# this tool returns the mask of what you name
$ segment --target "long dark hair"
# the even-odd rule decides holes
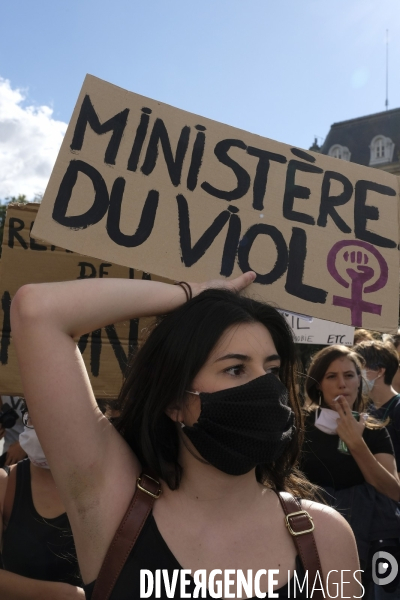
[[[282,455],[275,463],[258,465],[256,469],[257,480],[280,490],[288,490],[303,496],[311,496],[312,487],[297,470],[296,466],[303,439],[303,423],[302,414],[295,387],[294,368],[296,362],[295,349],[292,333],[283,316],[272,306],[225,290],[209,289],[157,321],[147,340],[133,359],[119,397],[122,405],[122,414],[116,426],[143,465],[148,467],[172,489],[179,488],[182,471],[179,461],[179,438],[176,424],[166,415],[165,410],[171,406],[182,406],[192,382],[223,333],[231,326],[236,324],[260,322],[269,330],[281,360],[280,378],[289,390],[289,400],[295,415],[295,432],[291,442]]]

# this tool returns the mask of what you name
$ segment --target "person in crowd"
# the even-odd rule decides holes
[[[72,526],[87,599],[91,597],[105,554],[138,486],[147,486],[145,496],[157,498],[110,595],[111,600],[125,600],[140,597],[140,570],[172,569],[204,570],[227,569],[256,572],[263,569],[277,569],[275,591],[282,598],[288,598],[288,572],[296,569],[296,551],[275,490],[286,490],[303,497],[313,495],[312,487],[296,469],[302,434],[302,416],[295,390],[295,350],[291,331],[285,320],[274,307],[239,295],[257,276],[251,271],[233,280],[174,285],[144,280],[96,279],[24,286],[15,296],[11,307],[13,339],[17,352],[27,404]],[[74,340],[83,334],[114,322],[163,314],[130,365],[120,396],[123,411],[115,429],[98,409],[85,367]],[[346,521],[331,508],[303,499],[302,506],[314,520],[316,542],[324,575],[333,570],[329,581],[340,584],[340,570],[357,571],[358,563],[354,537]],[[344,587],[349,596],[362,595],[355,577]],[[269,586],[265,574],[260,578],[260,590],[266,592]],[[156,481],[149,490],[148,468]],[[390,493],[395,494],[397,480],[394,476]],[[187,593],[194,589],[193,579],[186,588]],[[304,589],[296,597],[306,597]]]
[[[25,404],[24,399],[18,396],[8,396],[4,395],[0,397],[0,411],[3,411],[6,406],[10,408],[13,414],[14,420],[14,425],[11,427],[4,427],[0,419],[0,439],[4,438],[3,454],[0,457],[0,468],[5,465],[9,466],[16,463],[26,457],[26,454],[19,444],[19,435],[23,432],[22,414],[26,407]]]
[[[355,346],[354,350],[364,359],[366,368],[364,380],[368,390],[368,395],[374,404],[369,404],[368,411],[372,416],[385,425],[392,439],[398,472],[400,468],[400,397],[393,383],[399,372],[399,360],[395,344],[398,340],[394,337],[386,339],[385,343],[377,341],[362,342]],[[399,540],[391,539],[390,550],[400,565]],[[376,587],[376,596],[380,598],[400,598],[400,589],[394,590],[392,594],[383,595],[382,590]]]
[[[391,336],[388,335],[386,340],[384,336],[384,341],[392,343],[395,349],[398,356],[398,360],[399,364],[398,368],[393,378],[392,382],[392,386],[397,393],[400,393],[400,329],[397,333]]]
[[[385,550],[395,544],[393,553],[397,556],[398,544],[396,540],[400,534],[400,523],[396,511],[400,495],[400,484],[391,440],[387,429],[372,419],[368,419],[365,412],[368,400],[363,396],[362,361],[358,354],[345,346],[333,345],[320,350],[313,358],[308,371],[306,382],[306,391],[311,404],[307,411],[305,422],[305,441],[300,465],[309,480],[320,487],[328,503],[338,508],[350,523],[357,542],[365,587],[372,589],[371,580],[372,555],[378,550]],[[397,588],[398,577],[385,589],[390,592]]]
[[[356,328],[354,334],[354,345],[357,344],[362,341],[372,341],[375,339],[370,331],[363,328]]]
[[[397,352],[390,342],[368,341],[370,342],[361,342],[354,347],[354,351],[362,357],[365,363],[365,380],[368,390],[368,394],[373,403],[369,408],[368,412],[380,421],[385,423],[391,437],[395,453],[398,472],[400,469],[400,394],[397,393],[392,384],[399,367],[399,361]]]
[[[0,599],[8,600],[84,600],[84,594],[72,534],[67,515],[33,425],[27,412],[24,415],[25,428],[20,435],[20,444],[29,457],[14,465],[0,469],[0,540],[2,547],[3,570],[0,570]]]

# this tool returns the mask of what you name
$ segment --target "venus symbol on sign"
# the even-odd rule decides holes
[[[349,298],[333,295],[333,305],[351,309],[351,326],[362,326],[362,316],[364,312],[381,315],[382,305],[365,301],[362,296],[382,289],[388,281],[388,266],[383,256],[372,244],[357,240],[343,240],[336,243],[329,252],[327,259],[327,265],[330,275],[342,286],[346,288],[351,287],[351,297]],[[376,281],[365,287],[366,283],[373,279]]]

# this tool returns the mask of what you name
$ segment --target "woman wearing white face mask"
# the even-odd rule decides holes
[[[356,353],[362,357],[366,364],[365,377],[369,397],[371,401],[368,412],[376,419],[385,423],[393,443],[396,459],[398,471],[400,470],[400,395],[396,390],[393,384],[394,378],[397,374],[399,367],[399,360],[397,352],[391,343],[384,343],[377,341],[359,343],[353,348]]]
[[[398,501],[400,496],[400,484],[395,463],[393,447],[387,430],[381,424],[366,419],[363,386],[361,358],[346,346],[331,346],[323,349],[315,355],[309,368],[305,389],[311,402],[306,418],[305,441],[301,463],[301,467],[309,479],[327,492],[327,501],[338,508],[345,507],[343,513],[352,526],[358,545],[362,568],[366,570],[370,567],[374,540],[399,537],[400,524],[395,516],[396,504],[390,500]],[[381,517],[389,520],[384,529],[376,530],[376,523]],[[368,572],[364,581],[368,584]]]
[[[0,539],[2,543],[2,555],[4,570],[0,570],[0,599],[5,600],[32,600],[36,598],[43,600],[79,600],[84,598],[70,525],[42,448],[27,413],[24,413],[24,430],[20,435],[20,444],[29,457],[13,466],[8,471],[0,469]]]

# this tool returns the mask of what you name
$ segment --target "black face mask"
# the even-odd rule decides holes
[[[256,466],[263,463],[272,463],[278,459],[292,438],[293,431],[294,413],[288,405],[288,390],[274,374],[267,374],[253,380],[246,384],[212,393],[200,393],[201,413],[197,422],[192,426],[184,426],[182,430],[191,441],[201,456],[218,469],[230,475],[240,475],[248,472]]]

